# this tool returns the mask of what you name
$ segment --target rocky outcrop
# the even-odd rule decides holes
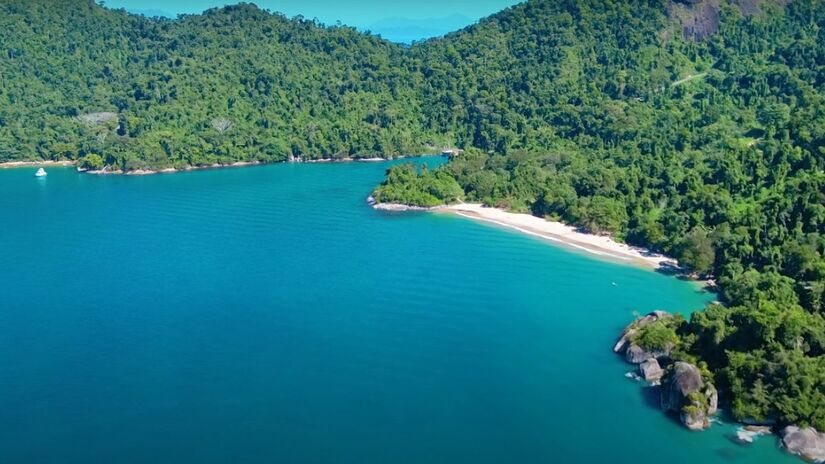
[[[751,425],[747,425],[743,427],[745,431],[759,435],[768,435],[772,433],[772,429],[768,426]]]
[[[691,393],[700,391],[704,385],[700,372],[694,365],[683,362],[676,362],[673,366],[667,380],[661,399],[662,408],[666,410],[679,411],[686,402],[687,398]]]
[[[646,381],[655,383],[660,381],[663,376],[665,371],[661,367],[658,362],[655,358],[651,358],[642,362],[639,369],[641,377]]]
[[[677,413],[682,423],[691,430],[701,430],[710,426],[710,417],[717,413],[718,395],[714,385],[704,381],[698,368],[694,365],[684,362],[675,362],[666,375],[661,394],[661,407],[666,411]]]
[[[672,0],[667,7],[668,16],[680,27],[685,38],[696,40],[701,40],[718,32],[721,21],[721,11],[724,4],[729,4],[741,14],[747,16],[763,13],[761,6],[762,0]],[[783,8],[790,0],[774,0],[771,2]]]
[[[770,435],[772,432],[771,428],[767,426],[763,426],[747,425],[738,429],[735,436],[736,441],[741,444],[750,444],[754,442],[756,438],[765,435]]]
[[[647,350],[635,344],[631,344],[625,353],[625,358],[629,363],[636,364],[640,364],[646,360],[659,358],[669,356],[674,348],[672,344],[669,344],[664,350]]]
[[[432,211],[444,208],[444,206],[423,207],[396,203],[382,203],[377,201],[373,196],[369,196],[366,201],[373,209],[378,210],[398,212],[405,211]]]
[[[642,379],[656,385],[664,380],[661,390],[661,407],[666,411],[677,413],[682,423],[691,430],[701,430],[710,426],[710,419],[718,410],[718,394],[714,386],[703,378],[699,368],[692,364],[684,362],[674,362],[667,370],[663,369],[660,360],[667,364],[671,362],[670,356],[675,347],[671,342],[656,350],[647,350],[635,342],[644,339],[646,331],[657,329],[656,325],[646,329],[649,325],[665,321],[668,326],[673,315],[663,311],[655,311],[637,319],[626,328],[614,346],[614,353],[623,354],[629,363],[639,364],[638,375],[634,372],[627,374],[633,378]]]
[[[410,211],[431,211],[439,208],[436,207],[424,207],[414,206],[396,203],[376,203],[372,205],[373,209],[377,210],[397,212]]]
[[[614,352],[625,355],[627,362],[634,364],[639,364],[652,358],[659,358],[665,356],[669,356],[674,347],[670,345],[660,350],[647,350],[632,342],[635,335],[644,327],[660,320],[672,318],[671,314],[664,311],[654,311],[642,317],[638,318],[628,326],[624,330],[614,346]]]
[[[82,122],[89,125],[101,125],[118,118],[118,114],[113,112],[97,112],[93,113],[88,113],[77,116],[77,119]]]
[[[686,1],[672,2],[668,7],[668,16],[680,26],[684,37],[695,40],[703,39],[717,32],[720,24],[720,14],[719,1],[715,0],[697,1]]]
[[[654,311],[644,316],[639,318],[626,327],[614,346],[613,351],[617,353],[624,353],[630,344],[630,341],[635,334],[644,326],[662,319],[673,317],[670,313],[663,311]]]
[[[781,431],[782,443],[788,452],[795,454],[808,461],[821,463],[825,461],[825,433],[819,433],[813,427],[802,428],[795,426],[787,426]]]
[[[713,384],[708,384],[705,389],[704,393],[707,399],[707,415],[710,417],[714,416],[718,411],[718,405],[719,397],[718,392]]]

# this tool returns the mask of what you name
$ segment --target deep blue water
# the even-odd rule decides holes
[[[778,451],[774,438],[764,438],[747,448],[725,439],[733,427],[716,426],[704,433],[690,433],[650,405],[639,384],[622,377],[631,368],[609,351],[618,332],[635,314],[659,308],[688,312],[712,298],[691,284],[644,270],[603,262],[520,234],[449,215],[420,213],[394,214],[372,211],[363,200],[381,178],[387,163],[319,165],[288,164],[139,177],[81,175],[70,169],[51,168],[47,179],[34,179],[32,169],[0,170],[0,463],[573,463],[577,462],[688,463],[762,463],[797,462]]]

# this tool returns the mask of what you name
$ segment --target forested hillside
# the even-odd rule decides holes
[[[251,160],[284,161],[291,155],[307,157],[383,156],[420,151],[426,143],[439,143],[421,132],[419,106],[409,72],[401,65],[404,48],[344,27],[325,28],[297,17],[294,21],[247,4],[215,10],[177,20],[154,20],[102,8],[87,0],[7,0],[0,3],[0,102],[0,161],[20,159],[77,159],[93,153],[101,156],[105,163],[124,170]]]
[[[675,327],[662,327],[665,341],[677,340],[675,358],[698,363],[712,371],[736,418],[763,424],[803,423],[825,430],[825,170],[825,2],[800,0],[785,6],[763,2],[749,16],[730,4],[720,10],[718,30],[703,37],[681,37],[683,24],[666,15],[668,11],[690,12],[689,7],[661,2],[530,2],[441,41],[412,49],[424,64],[425,76],[451,75],[452,79],[426,79],[427,129],[449,130],[462,146],[472,149],[443,168],[461,184],[468,200],[557,219],[678,257],[691,272],[717,276],[725,306],[715,304]],[[404,192],[405,198],[419,198],[402,185],[429,185],[408,180],[394,169],[378,192]],[[427,69],[440,56],[447,57],[439,69]]]
[[[466,151],[436,173],[397,168],[380,191],[389,198],[429,204],[459,197],[452,176],[470,200],[558,219],[676,256],[694,272],[718,277],[725,306],[712,306],[676,328],[679,342],[676,356],[706,364],[727,396],[736,418],[767,422],[811,424],[825,431],[825,100],[825,1],[531,0],[445,37],[405,48],[343,27],[326,27],[301,19],[290,20],[245,4],[174,20],[153,20],[104,9],[87,0],[4,0],[0,12],[0,159],[81,159],[87,166],[126,169],[175,167],[237,161],[332,157],[389,156],[453,144]]]

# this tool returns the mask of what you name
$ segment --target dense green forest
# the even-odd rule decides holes
[[[5,0],[0,6],[0,159],[80,159],[84,166],[128,169],[173,167],[238,161],[328,157],[391,156],[449,146],[463,147],[464,153],[436,171],[417,172],[409,167],[396,168],[376,191],[377,199],[427,205],[461,198],[561,220],[678,257],[692,272],[716,276],[724,305],[715,304],[672,327],[678,339],[676,356],[697,362],[710,369],[738,419],[765,422],[809,424],[825,431],[825,100],[825,3],[817,0],[706,2],[570,0],[530,0],[445,37],[405,47],[340,26],[327,27],[299,18],[290,20],[246,4],[173,20],[148,19],[105,9],[87,1]]]
[[[78,159],[90,155],[100,156],[104,164],[121,169],[158,168],[242,161],[283,161],[292,156],[308,158],[393,155],[422,152],[429,145],[443,145],[441,138],[424,133],[411,73],[403,65],[404,48],[346,27],[326,28],[302,18],[290,19],[244,4],[171,20],[151,19],[106,9],[88,0],[9,0],[0,4],[0,162],[19,159]]]
[[[455,202],[463,199],[464,193],[462,188],[451,174],[441,168],[431,172],[425,164],[421,166],[420,173],[413,164],[402,164],[388,170],[386,181],[376,188],[372,195],[375,202],[382,203],[389,203],[427,207],[431,207]]]

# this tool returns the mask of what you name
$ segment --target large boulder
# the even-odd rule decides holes
[[[651,382],[656,382],[660,381],[664,374],[664,371],[661,367],[658,362],[655,358],[651,358],[644,361],[640,364],[640,374],[646,381]]]
[[[691,430],[701,430],[710,426],[710,417],[717,412],[718,396],[716,389],[711,383],[703,381],[701,373],[696,366],[685,362],[675,362],[667,373],[661,394],[661,407],[666,411],[677,413],[682,423]]]
[[[709,417],[715,415],[718,411],[718,392],[713,385],[707,384],[705,388],[704,393],[707,399],[707,414]]]
[[[825,433],[820,433],[812,427],[802,428],[790,425],[784,428],[781,432],[783,446],[790,452],[799,456],[806,460],[813,462],[825,462]]]
[[[627,362],[634,364],[640,364],[649,359],[654,358],[658,358],[670,355],[674,347],[672,344],[668,344],[664,349],[658,350],[647,350],[636,344],[630,344],[625,353],[625,358]]]

